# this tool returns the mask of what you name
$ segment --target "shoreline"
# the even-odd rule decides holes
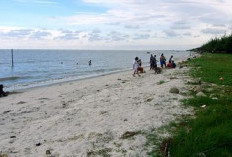
[[[134,156],[137,154],[140,156],[147,156],[147,152],[144,148],[146,141],[146,136],[140,132],[148,132],[153,128],[158,128],[183,115],[191,114],[191,109],[187,109],[181,106],[179,102],[184,96],[180,94],[175,94],[169,93],[170,87],[178,87],[180,91],[185,91],[185,87],[183,74],[188,68],[164,69],[162,74],[155,74],[146,67],[147,72],[138,77],[132,77],[133,70],[77,81],[67,82],[49,86],[41,87],[21,93],[15,94],[0,98],[0,119],[2,119],[0,126],[0,141],[1,151],[13,156],[45,156],[48,149],[53,156],[85,156],[89,154],[98,155],[102,152],[115,156]],[[122,136],[129,133],[134,135],[127,138],[122,138]]]
[[[35,86],[29,86],[31,85],[24,87],[26,88],[21,87],[17,88],[16,86],[16,89],[12,89],[4,88],[5,91],[12,93],[24,92],[35,89],[40,88],[47,87],[51,86],[56,85],[73,82],[78,81],[86,80],[99,77],[115,74],[129,71],[133,71],[133,69],[131,68],[126,68],[126,69],[115,71],[113,71],[101,74],[97,74],[94,76],[86,76],[82,78],[75,78],[68,80],[62,80],[61,78],[61,81],[57,80],[54,80],[57,82],[49,83],[44,83],[46,84],[40,83],[33,85]],[[177,64],[182,61],[185,60],[186,60],[187,56],[184,56],[176,58],[176,64]],[[146,66],[142,66],[145,68],[149,67],[149,65],[144,65]],[[159,64],[160,65],[158,60],[158,68],[159,66],[160,68]]]
[[[92,79],[100,77],[114,74],[121,73],[129,71],[131,71],[131,69],[126,69],[124,70],[118,71],[106,73],[107,74],[101,74],[94,76],[90,76],[82,78],[78,78],[64,81],[52,83],[44,84],[45,85],[40,85],[29,87],[18,89],[13,90],[9,90],[10,93],[21,92],[25,92],[39,88],[49,87],[58,85],[63,84],[73,83],[74,82],[79,81]]]

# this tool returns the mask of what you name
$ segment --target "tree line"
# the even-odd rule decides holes
[[[202,46],[198,48],[192,49],[192,51],[195,51],[203,53],[203,52],[220,53],[232,53],[232,34],[228,36],[225,35],[221,37],[216,37],[213,39],[212,39],[205,44],[202,45]]]

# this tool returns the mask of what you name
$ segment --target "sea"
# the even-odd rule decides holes
[[[162,53],[168,60],[172,54],[175,60],[176,59],[189,56],[189,51],[167,50],[33,50],[25,49],[13,50],[13,67],[12,64],[12,50],[8,49],[9,50],[0,50],[0,84],[4,84],[4,90],[11,91],[43,86],[59,83],[95,77],[108,74],[115,73],[132,69],[132,64],[135,57],[139,57],[142,61],[142,66],[149,66],[150,54],[157,55],[157,61]],[[88,64],[91,59],[91,65]]]

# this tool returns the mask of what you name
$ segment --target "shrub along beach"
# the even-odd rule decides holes
[[[228,36],[225,35],[222,37],[211,39],[210,41],[205,44],[204,44],[200,47],[192,50],[194,51],[203,52],[220,53],[232,53],[232,34]]]

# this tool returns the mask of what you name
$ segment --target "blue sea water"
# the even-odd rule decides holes
[[[4,84],[5,90],[9,90],[9,91],[34,87],[53,84],[56,83],[93,77],[106,74],[132,69],[132,65],[133,61],[136,56],[142,59],[143,66],[149,65],[150,54],[156,54],[158,59],[162,52],[167,59],[172,55],[176,58],[184,57],[189,55],[189,52],[185,51],[181,51],[167,50],[163,51],[157,50],[153,51],[141,50],[14,50],[14,65],[12,68],[11,59],[11,50],[0,50],[0,84]],[[90,59],[92,63],[90,67],[88,63]]]

